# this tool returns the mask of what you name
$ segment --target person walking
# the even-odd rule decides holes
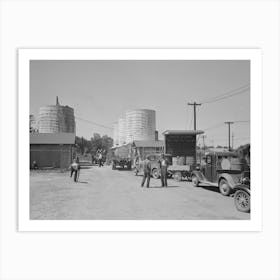
[[[77,163],[77,159],[74,159],[73,162],[70,167],[71,169],[70,177],[72,178],[73,172],[74,174],[74,181],[76,182],[78,178],[78,174],[80,169],[80,166],[78,162]]]
[[[103,158],[101,150],[98,155],[98,157],[99,167],[103,166],[102,160]]]
[[[161,181],[162,187],[167,187],[167,182],[168,168],[169,164],[167,159],[165,158],[164,154],[162,154],[160,159],[159,160],[160,173],[161,177]]]
[[[143,170],[144,172],[142,181],[141,186],[142,188],[144,185],[146,180],[147,180],[146,185],[147,188],[149,188],[150,179],[151,173],[151,163],[147,156],[143,163]]]

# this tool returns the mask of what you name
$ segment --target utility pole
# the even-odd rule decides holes
[[[231,150],[231,142],[230,144],[231,137],[231,133],[230,128],[231,124],[235,123],[233,122],[228,122],[230,121],[226,122],[223,122],[228,125],[228,150]]]
[[[196,130],[196,107],[201,105],[201,103],[195,103],[197,102],[190,103],[189,101],[188,105],[193,106],[194,110],[194,130]]]
[[[234,133],[232,133],[232,149],[234,149]]]

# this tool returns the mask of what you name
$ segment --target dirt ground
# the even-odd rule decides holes
[[[217,188],[207,187],[193,187],[191,183],[185,181],[179,182],[169,179],[167,188],[162,188],[159,180],[151,178],[150,189],[140,187],[142,176],[135,176],[132,171],[127,171],[111,170],[111,167],[106,166],[102,167],[92,166],[81,170],[79,181],[75,183],[68,172],[61,173],[57,172],[30,172],[30,218],[41,220],[45,219],[50,220],[124,220],[150,219],[167,220],[173,219],[180,220],[215,220],[250,219],[250,214],[238,212],[235,208],[233,198],[223,196],[218,192]]]

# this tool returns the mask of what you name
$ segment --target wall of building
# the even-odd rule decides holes
[[[72,145],[66,144],[60,144],[62,145],[54,144],[31,144],[30,147],[30,164],[31,166],[34,160],[38,164],[39,168],[49,167],[60,168],[67,168],[70,166],[72,159],[73,154],[73,149]]]

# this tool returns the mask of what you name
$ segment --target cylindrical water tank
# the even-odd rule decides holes
[[[120,116],[122,117],[119,117],[118,122],[118,133],[119,145],[121,145],[125,144],[126,140],[126,120],[124,116]]]
[[[58,133],[60,132],[75,133],[75,128],[76,130],[75,124],[74,109],[68,106],[52,105],[48,105],[46,106],[40,107],[38,124],[39,126],[39,132],[42,133]]]
[[[61,128],[62,132],[75,133],[76,128],[75,121],[74,113],[74,109],[68,106],[61,106],[63,114],[63,116],[61,126],[62,126]]]
[[[113,138],[114,146],[118,145],[119,143],[119,131],[118,124],[117,122],[113,124]]]
[[[39,132],[42,133],[56,133],[60,132],[61,122],[61,120],[63,116],[62,110],[61,110],[60,106],[52,105],[47,105],[49,106],[40,107],[39,116]]]
[[[155,112],[154,110],[144,109],[136,109],[132,110],[128,110],[125,112],[126,128],[126,142],[128,143],[137,140],[137,141],[150,140],[155,140],[156,122]]]

